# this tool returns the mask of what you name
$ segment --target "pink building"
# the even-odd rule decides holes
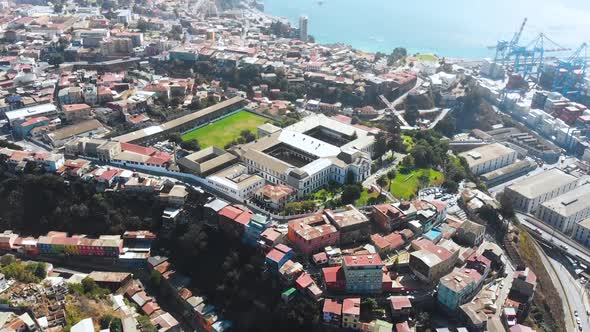
[[[288,239],[296,249],[303,255],[308,256],[322,250],[327,246],[332,246],[338,244],[340,236],[338,231],[335,226],[331,225],[326,216],[321,213],[317,213],[306,217],[290,221],[288,228]]]

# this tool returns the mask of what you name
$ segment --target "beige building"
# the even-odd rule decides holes
[[[574,224],[574,228],[573,235],[575,240],[587,247],[590,247],[590,218],[586,218],[586,219]]]
[[[237,157],[216,147],[210,147],[196,152],[182,158],[178,161],[181,171],[186,171],[202,177],[206,177],[212,174],[220,171],[234,164],[238,161]]]
[[[248,174],[248,169],[243,165],[237,164],[207,177],[207,182],[209,186],[241,202],[243,202],[253,196],[256,191],[263,187],[265,183],[264,179],[257,175],[252,174]]]
[[[515,162],[517,158],[517,152],[514,150],[499,143],[494,143],[467,151],[460,154],[461,157],[465,158],[473,175],[480,175],[506,166]]]
[[[303,197],[331,182],[345,184],[350,178],[355,182],[359,182],[367,178],[371,171],[371,157],[375,140],[369,132],[337,121],[322,115],[312,115],[295,124],[250,143],[237,147],[234,151],[247,166],[250,172],[260,174],[269,182],[275,184],[287,185],[295,189],[298,197]]]
[[[91,107],[86,104],[67,104],[62,106],[64,115],[67,122],[77,122],[81,121],[86,120],[92,117]]]
[[[534,213],[542,203],[551,199],[567,193],[577,187],[577,178],[558,169],[552,169],[529,177],[510,186],[505,189],[506,194],[511,198],[515,209],[528,213]]]

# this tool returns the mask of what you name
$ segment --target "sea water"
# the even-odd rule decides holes
[[[298,27],[299,17],[303,15],[309,17],[308,30],[320,43],[345,43],[364,50],[374,52],[379,51],[390,52],[395,46],[403,46],[413,53],[434,53],[442,56],[474,59],[493,56],[495,52],[487,47],[495,45],[498,40],[510,40],[521,24],[524,18],[529,18],[521,39],[521,45],[526,45],[542,32],[562,46],[572,48],[572,53],[582,42],[590,42],[590,0],[412,0],[408,1],[392,0],[264,0],[266,13],[275,16],[287,17],[294,27]],[[551,44],[545,48],[554,48]]]

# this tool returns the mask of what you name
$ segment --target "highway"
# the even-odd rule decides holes
[[[563,251],[566,255],[576,258],[581,257],[586,262],[590,262],[590,250],[559,231],[552,228],[533,216],[517,212],[516,215],[523,226],[527,228],[531,231],[530,234],[536,238],[536,239],[552,245],[558,249]],[[565,245],[567,248],[560,247]],[[535,230],[539,229],[540,233]]]
[[[572,315],[577,311],[579,316],[582,328],[582,331],[590,331],[590,324],[586,313],[587,309],[582,297],[588,295],[583,293],[583,289],[579,282],[578,282],[564,266],[562,262],[556,257],[550,254],[547,258],[553,270],[557,275],[564,289],[570,311]],[[583,294],[583,296],[579,296]]]
[[[564,312],[564,318],[566,325],[566,331],[576,331],[576,324],[574,315],[575,307],[570,299],[571,295],[568,293],[568,289],[573,289],[573,287],[566,287],[567,284],[561,279],[557,271],[560,270],[555,268],[552,264],[549,257],[545,253],[541,247],[535,242],[535,246],[541,258],[542,262],[546,269],[552,282],[560,296],[563,304]],[[579,294],[575,296],[579,296]]]

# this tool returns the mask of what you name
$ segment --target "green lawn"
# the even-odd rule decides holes
[[[434,62],[438,61],[438,59],[435,55],[431,54],[419,54],[418,53],[417,58],[423,61],[429,61]]]
[[[369,193],[368,189],[364,188],[362,192],[361,193],[361,197],[356,201],[355,205],[358,206],[364,206],[368,205],[368,200],[371,198],[376,198],[379,196],[379,192],[378,191],[372,192],[374,193]]]
[[[226,144],[239,137],[241,131],[247,129],[256,135],[257,133],[257,127],[268,121],[268,119],[258,115],[243,110],[210,124],[182,135],[182,139],[185,141],[197,139],[202,149],[203,148],[214,146],[223,149]]]
[[[443,174],[432,169],[419,169],[403,175],[399,170],[391,187],[391,192],[394,197],[406,200],[416,196],[420,184],[419,179],[423,174],[429,177],[429,185],[439,185],[444,182],[444,178]]]

